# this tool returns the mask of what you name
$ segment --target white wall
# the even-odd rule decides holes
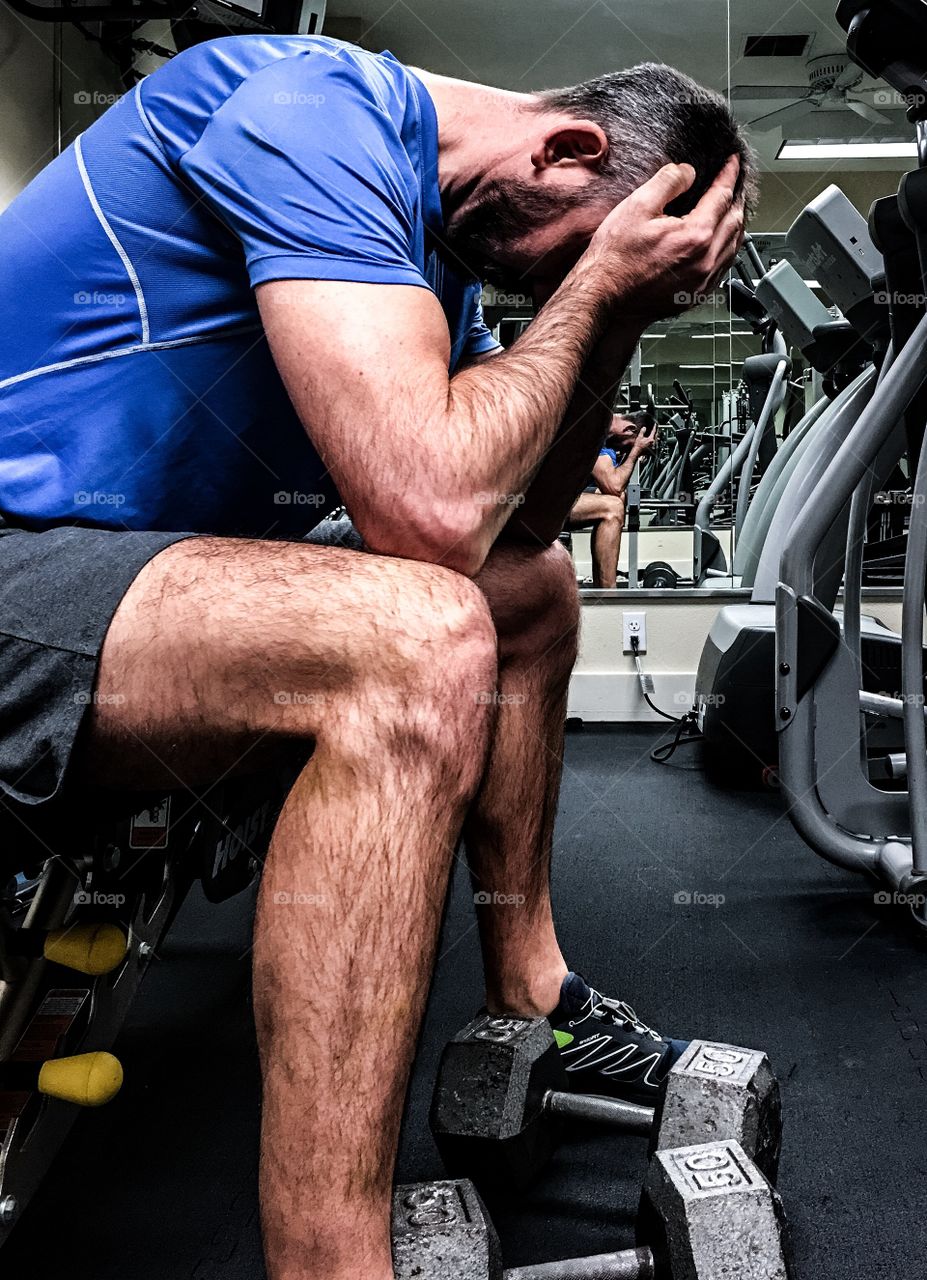
[[[115,67],[102,54],[97,46],[68,24],[60,26],[60,82],[54,75],[56,24],[29,22],[5,5],[0,5],[0,209],[4,208],[42,167],[56,155],[57,133],[56,97],[60,103],[62,146],[66,146],[122,92]]]
[[[693,706],[696,671],[705,642],[718,611],[739,597],[728,591],[715,593],[686,591],[656,593],[616,591],[607,596],[587,597],[583,604],[579,657],[571,679],[568,714],[585,720],[618,723],[659,720],[642,697],[633,657],[622,653],[622,612],[628,610],[646,612],[647,651],[642,663],[645,671],[653,676],[655,688],[653,698],[657,705],[674,715],[682,715]],[[900,631],[901,613],[900,591],[882,595],[866,592],[862,612],[873,615],[893,630]],[[750,593],[744,592],[741,597],[745,602]]]
[[[654,702],[675,716],[684,714],[693,704],[696,670],[704,644],[717,612],[734,599],[730,592],[718,593],[682,591],[659,593],[617,591],[608,596],[583,603],[580,654],[571,679],[568,714],[590,721],[622,722],[659,720],[641,695],[633,657],[622,653],[622,612],[627,609],[646,612],[647,651],[642,664],[655,680]]]

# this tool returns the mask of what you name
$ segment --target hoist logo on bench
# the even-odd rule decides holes
[[[242,852],[251,853],[255,844],[260,838],[267,827],[272,815],[272,802],[267,800],[234,827],[230,827],[227,832],[217,844],[213,861],[212,875],[217,878],[222,871],[238,859]]]

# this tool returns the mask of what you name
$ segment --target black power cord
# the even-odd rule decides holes
[[[650,757],[655,763],[667,764],[680,746],[703,741],[703,735],[698,726],[696,712],[692,709],[680,717],[664,711],[652,699],[654,688],[653,677],[643,670],[639,654],[640,644],[639,637],[632,636],[630,642],[642,694],[647,704],[656,714],[669,721],[676,726],[675,736],[671,742],[662,744],[650,751]]]
[[[650,751],[650,757],[655,763],[667,764],[680,746],[703,741],[703,735],[698,727],[696,713],[690,710],[685,716],[676,719],[676,731],[672,742],[662,744]]]

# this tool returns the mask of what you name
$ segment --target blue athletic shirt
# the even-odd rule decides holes
[[[36,530],[60,524],[264,536],[292,536],[307,531],[339,501],[333,483],[288,400],[262,332],[253,290],[262,281],[303,278],[411,285],[432,289],[443,307],[451,337],[451,366],[497,347],[482,319],[479,282],[454,271],[435,246],[443,227],[439,195],[437,123],[434,106],[422,83],[388,53],[375,55],[327,38],[239,36],[204,43],[177,56],[120,100],[32,181],[0,217],[0,514],[9,523]],[[389,312],[389,291],[375,303]]]

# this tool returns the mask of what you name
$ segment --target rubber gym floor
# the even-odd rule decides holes
[[[659,731],[642,724],[570,734],[553,869],[556,909],[567,958],[609,993],[629,1000],[646,1019],[677,1036],[695,1035],[767,1048],[782,1083],[786,1127],[780,1186],[791,1222],[799,1278],[806,1280],[924,1276],[927,1161],[927,948],[899,909],[873,904],[877,886],[831,867],[810,852],[792,829],[775,793],[725,792],[707,784],[690,746],[664,767],[647,758]],[[198,894],[188,901],[137,999],[116,1049],[127,1071],[123,1093],[108,1109],[82,1115],[47,1181],[0,1256],[3,1275],[44,1280],[263,1280],[257,1209],[258,1073],[249,1002],[250,895],[213,908]],[[630,1245],[646,1146],[643,1139],[595,1137],[569,1144],[531,1194],[495,1215],[509,1266]],[[440,1048],[475,1012],[481,999],[479,958],[466,876],[457,871],[441,944],[438,967],[409,1098],[398,1171],[405,1182],[441,1175],[427,1126],[430,1092]],[[325,1164],[325,1152],[309,1148],[305,1158]]]

